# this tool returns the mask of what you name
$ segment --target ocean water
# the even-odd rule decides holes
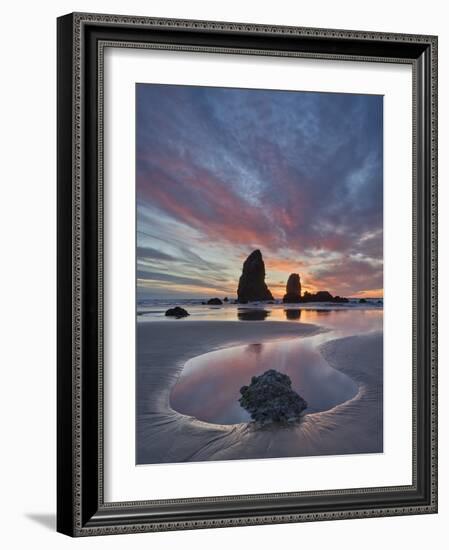
[[[323,303],[283,304],[279,299],[272,304],[265,302],[254,302],[246,304],[235,304],[230,301],[218,306],[208,305],[197,299],[184,299],[175,301],[162,299],[142,300],[137,302],[136,312],[138,322],[160,321],[164,318],[168,322],[185,322],[191,320],[220,320],[261,321],[265,320],[282,321],[303,321],[309,317],[309,311],[316,311],[320,312],[335,311],[383,311],[383,300],[371,298],[365,303],[360,304],[358,299],[350,299],[350,302],[345,304]],[[166,310],[179,305],[188,311],[189,317],[178,319],[165,316]]]

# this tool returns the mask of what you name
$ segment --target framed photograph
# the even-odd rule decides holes
[[[437,37],[430,36],[75,13],[58,20],[58,532],[79,536],[429,513],[437,512]]]

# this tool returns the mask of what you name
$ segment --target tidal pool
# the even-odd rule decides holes
[[[301,310],[289,307],[281,312],[289,322],[309,322],[322,326],[327,331],[316,335],[308,337],[279,339],[266,342],[254,342],[209,352],[187,361],[177,382],[171,392],[170,402],[173,409],[183,414],[195,417],[200,420],[220,424],[231,424],[250,421],[250,415],[239,405],[240,388],[250,383],[252,376],[261,374],[271,368],[287,374],[292,379],[292,386],[308,403],[307,413],[327,410],[354,397],[358,389],[352,379],[331,367],[319,351],[319,346],[327,341],[343,337],[375,331],[383,331],[383,310]],[[270,315],[275,316],[279,310],[270,310]]]
[[[250,415],[239,405],[240,387],[249,384],[252,376],[261,374],[272,367],[288,375],[292,381],[292,387],[309,403],[305,413],[327,410],[354,397],[358,390],[357,385],[346,375],[330,367],[316,347],[318,337],[308,337],[262,343],[255,343],[214,351],[191,359],[185,365],[181,375],[171,394],[171,405],[176,411],[210,423],[231,424],[250,421]]]

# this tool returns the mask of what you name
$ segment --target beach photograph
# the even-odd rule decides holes
[[[136,464],[148,464],[383,453],[383,96],[375,95],[210,87],[137,83],[136,96]]]

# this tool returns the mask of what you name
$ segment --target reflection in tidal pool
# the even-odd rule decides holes
[[[357,386],[349,377],[330,367],[316,347],[322,341],[323,335],[313,337],[292,339],[263,343],[257,343],[214,351],[192,359],[186,363],[180,377],[171,394],[171,405],[176,411],[211,423],[228,424],[250,421],[249,415],[238,403],[240,387],[249,383],[252,376],[261,374],[267,370],[273,368],[288,375],[292,381],[292,387],[309,403],[306,413],[327,410],[353,397],[357,392]]]
[[[287,320],[299,320],[301,316],[301,309],[285,309],[284,312]]]
[[[248,321],[259,321],[264,320],[272,313],[264,309],[254,309],[238,308],[237,315],[239,320]]]

